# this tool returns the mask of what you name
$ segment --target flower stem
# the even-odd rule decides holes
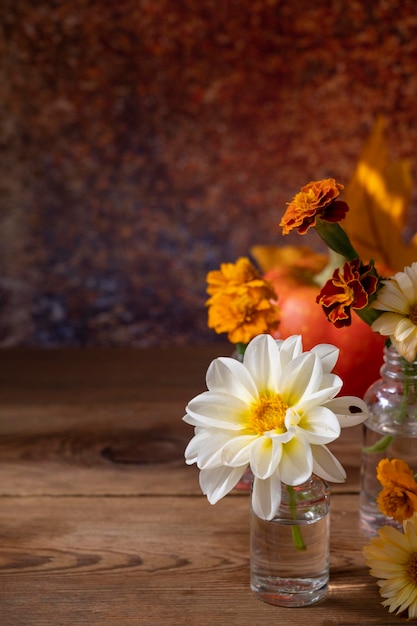
[[[330,249],[335,251],[349,261],[359,257],[359,255],[353,247],[347,235],[338,223],[331,223],[321,220],[317,220],[315,227],[317,233]]]
[[[298,550],[305,550],[307,549],[303,539],[300,526],[297,524],[293,524],[291,528],[292,528],[292,535],[293,543],[294,547]],[[297,520],[296,501],[296,497],[294,489],[292,486],[287,485],[287,489],[289,494],[289,502],[291,513],[293,520]]]
[[[374,445],[366,447],[363,448],[363,452],[368,453],[375,453],[385,451],[393,440],[393,437],[389,435],[384,435],[386,436],[381,437]]]
[[[247,346],[247,345],[248,344],[239,342],[240,343],[236,343],[235,346],[236,351],[239,356],[243,357],[244,354]]]

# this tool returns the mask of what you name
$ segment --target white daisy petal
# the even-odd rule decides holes
[[[413,619],[417,614],[417,585],[415,579],[409,574],[410,562],[415,560],[416,546],[417,517],[415,513],[410,519],[405,522],[403,533],[396,529],[385,526],[378,531],[378,536],[371,538],[370,543],[362,549],[371,575],[379,579],[377,583],[380,588],[381,597],[385,598],[381,605],[388,607],[390,613],[394,612],[401,613],[408,611],[408,620]]]
[[[385,284],[377,296],[377,300],[372,303],[372,308],[380,310],[393,312],[402,316],[408,314],[408,301],[397,287],[393,284]]]
[[[378,293],[377,298],[372,304],[372,308],[400,313],[402,315],[407,315],[409,304],[413,295],[414,289],[409,290],[410,284],[410,278],[403,272],[399,272],[390,278],[383,281],[383,286]],[[405,279],[404,286],[406,294],[402,289],[403,276]]]
[[[408,302],[412,302],[414,297],[415,297],[415,293],[413,283],[410,276],[408,272],[399,272],[395,274],[392,280],[393,283],[397,283],[399,292],[404,295]]]
[[[417,356],[417,335],[413,335],[411,339],[409,337],[406,341],[402,342],[397,341],[392,335],[391,340],[394,347],[401,356],[409,362],[413,362]]]
[[[394,335],[396,340],[401,343],[407,340],[414,331],[415,333],[416,327],[414,323],[408,318],[401,318],[397,325],[395,329]]]
[[[398,324],[404,317],[398,313],[391,312],[382,313],[373,323],[371,327],[374,332],[377,332],[384,336],[388,336],[393,335]]]
[[[325,446],[317,445],[312,445],[311,447],[313,458],[313,472],[318,476],[328,481],[337,483],[344,482],[346,478],[346,473],[339,461],[336,458]]]
[[[414,319],[414,312],[417,306],[417,263],[413,263],[410,267],[406,267],[403,272],[398,272],[391,278],[383,281],[384,285],[379,291],[376,299],[371,306],[384,312],[372,323],[372,329],[376,332],[389,337],[392,343],[402,357],[411,362],[417,357],[417,326]]]
[[[273,475],[266,479],[254,478],[252,496],[252,507],[255,514],[261,519],[270,520],[274,518],[279,508],[281,501],[281,482],[279,474],[276,471]]]

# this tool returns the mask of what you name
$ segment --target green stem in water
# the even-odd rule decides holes
[[[389,435],[387,435],[382,437],[372,446],[368,446],[363,448],[363,452],[368,453],[376,453],[381,452],[386,450],[392,441],[393,437]]]
[[[293,524],[291,528],[292,528],[292,535],[294,547],[298,550],[306,550],[306,546],[303,539],[300,526],[297,524]],[[296,502],[296,498],[294,488],[291,486],[287,485],[287,490],[289,494],[289,504],[293,521],[297,519]]]

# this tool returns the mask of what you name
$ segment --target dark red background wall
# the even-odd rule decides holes
[[[308,180],[331,176],[348,183],[362,146],[379,112],[388,116],[391,158],[409,158],[415,176],[417,136],[417,17],[414,0],[339,1],[335,0],[175,0],[2,0],[0,22],[0,345],[120,344],[141,346],[214,340],[213,333],[206,329],[205,272],[246,253],[253,244],[283,243],[278,224],[286,203]]]

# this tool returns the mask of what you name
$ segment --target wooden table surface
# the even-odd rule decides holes
[[[358,468],[360,456],[360,427],[344,430],[341,438],[332,447],[347,470],[348,480],[342,485],[332,485],[330,595],[322,604],[302,609],[286,609],[269,605],[256,598],[250,590],[248,540],[249,509],[248,492],[236,490],[213,507],[199,490],[197,468],[184,465],[183,452],[193,430],[181,420],[186,402],[205,388],[205,372],[212,357],[228,353],[228,346],[213,345],[208,347],[142,350],[120,349],[7,349],[0,353],[0,626],[116,626],[135,625],[158,626],[251,625],[304,624],[329,626],[339,624],[406,624],[405,620],[391,615],[383,608],[375,581],[369,574],[360,550],[366,541],[358,527]]]

